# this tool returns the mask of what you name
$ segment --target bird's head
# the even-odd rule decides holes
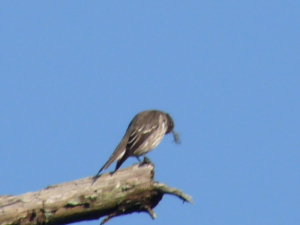
[[[167,122],[167,129],[166,134],[167,134],[173,131],[174,127],[174,122],[172,118],[169,114],[166,113],[165,116],[166,114]]]

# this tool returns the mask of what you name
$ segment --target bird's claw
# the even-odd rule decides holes
[[[147,157],[145,155],[143,161],[139,163],[139,167],[146,165],[150,165],[149,164],[153,166],[154,168],[154,164],[150,161],[151,160]]]

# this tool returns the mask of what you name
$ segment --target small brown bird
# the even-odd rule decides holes
[[[117,161],[116,167],[114,172],[116,172],[128,157],[133,156],[137,157],[144,155],[156,147],[162,140],[165,134],[172,132],[174,137],[174,141],[179,144],[180,140],[178,134],[174,130],[174,124],[173,120],[170,115],[161,111],[155,110],[147,110],[139,113],[133,118],[128,127],[124,136],[119,144],[113,153],[108,160],[104,165],[99,171],[96,176],[98,176],[103,169],[107,169],[114,161]]]

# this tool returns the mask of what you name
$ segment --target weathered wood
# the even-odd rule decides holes
[[[66,224],[79,221],[99,219],[100,217],[107,216],[101,223],[103,224],[113,217],[136,212],[147,212],[153,219],[156,217],[153,209],[160,201],[165,193],[175,195],[186,201],[191,202],[191,198],[180,191],[176,189],[167,187],[166,185],[157,183],[153,181],[154,173],[154,168],[151,164],[142,166],[136,165],[120,170],[113,174],[104,174],[97,179],[92,185],[93,178],[91,177],[51,186],[37,192],[31,192],[17,196],[0,196],[0,224],[4,225],[16,224],[20,225],[43,224]]]

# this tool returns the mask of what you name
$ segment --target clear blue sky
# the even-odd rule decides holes
[[[141,224],[146,225],[173,224],[230,225],[235,224],[254,225],[298,224],[300,220],[300,168],[300,140],[300,43],[300,1],[99,1],[0,1],[0,63],[0,160],[1,179],[0,194],[19,194],[42,189],[47,186],[94,175],[108,158],[122,137],[130,121],[137,112],[148,109],[159,109],[170,113],[175,121],[177,131],[181,134],[182,143],[179,147],[172,142],[172,136],[166,136],[160,145],[147,156],[156,164],[155,180],[177,187],[193,197],[194,205],[184,204],[175,197],[165,196],[155,211],[158,217],[154,222],[146,213],[134,214],[113,219],[108,224]],[[87,221],[79,224],[86,225],[98,225],[101,221]],[[137,163],[135,159],[130,159],[121,168]],[[115,169],[113,164],[108,171]]]

